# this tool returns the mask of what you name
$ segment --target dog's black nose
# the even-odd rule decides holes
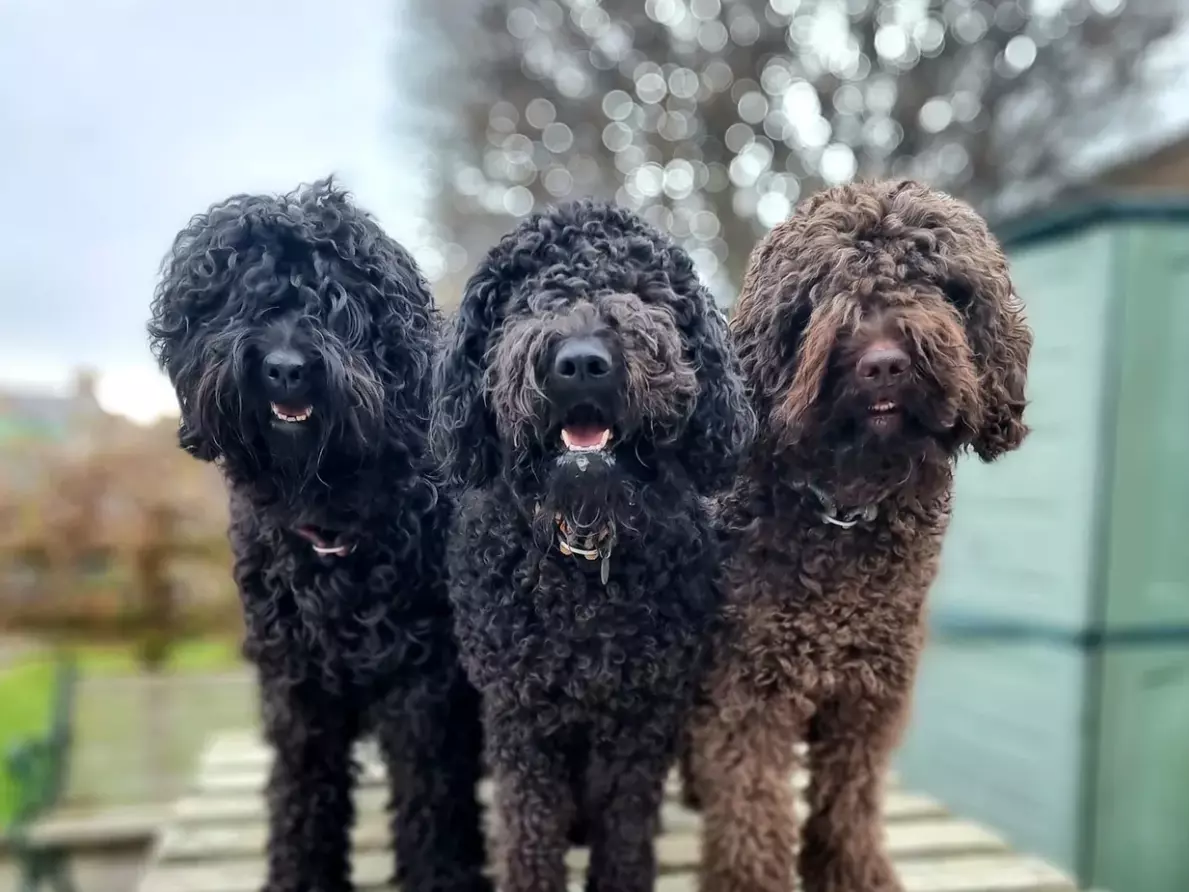
[[[611,351],[599,338],[586,336],[569,338],[562,342],[554,358],[550,379],[553,386],[560,390],[573,390],[610,383],[614,369],[614,361]]]
[[[911,364],[910,357],[901,348],[886,342],[881,342],[874,345],[864,352],[858,361],[856,368],[857,376],[863,384],[879,387],[895,383],[907,373]]]
[[[274,400],[281,400],[304,394],[308,383],[307,365],[303,357],[293,349],[274,349],[264,357],[262,367],[265,389]]]

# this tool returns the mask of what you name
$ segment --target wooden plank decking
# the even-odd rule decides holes
[[[204,753],[192,790],[176,802],[163,826],[138,892],[257,892],[264,878],[266,830],[263,790],[271,753],[256,738],[242,733],[218,735]],[[1077,892],[1070,880],[1039,859],[1012,852],[1002,838],[985,828],[953,816],[931,798],[901,790],[892,780],[885,804],[887,842],[908,892]],[[385,799],[382,769],[371,750],[361,749],[363,769],[356,800],[358,815],[354,836],[353,876],[360,892],[385,890],[393,865],[383,807]],[[660,873],[656,892],[694,892],[699,846],[699,817],[678,805],[673,783],[663,813],[664,832],[657,842]],[[580,889],[588,850],[573,849],[569,858],[574,890]],[[481,794],[490,800],[491,788],[485,783]],[[795,785],[803,786],[804,777],[792,779]]]

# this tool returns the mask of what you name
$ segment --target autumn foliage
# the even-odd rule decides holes
[[[235,626],[238,616],[228,570],[230,559],[225,537],[226,498],[216,470],[190,458],[177,447],[173,421],[145,427],[101,413],[75,425],[63,440],[55,442],[20,442],[0,449],[0,461],[5,467],[0,494],[0,624],[28,631],[136,641],[147,664],[159,664],[170,642],[185,636]]]

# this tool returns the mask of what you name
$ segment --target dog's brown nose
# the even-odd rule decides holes
[[[861,383],[877,386],[889,385],[895,382],[907,373],[910,367],[910,357],[901,349],[893,344],[882,342],[874,345],[861,355],[857,364],[856,371]]]

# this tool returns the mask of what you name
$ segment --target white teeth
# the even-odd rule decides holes
[[[885,412],[890,411],[896,408],[896,404],[891,401],[882,401],[874,404],[870,407],[872,411],[881,412]]]
[[[568,450],[579,452],[590,452],[604,450],[612,438],[610,429],[604,429],[601,433],[600,439],[598,443],[591,445],[580,445],[573,442],[572,436],[568,430],[563,428],[561,435],[563,443]]]
[[[276,403],[270,404],[273,415],[277,418],[286,422],[293,423],[298,423],[306,421],[313,415],[313,407],[309,405],[296,414],[293,414],[283,411]]]
[[[324,546],[312,545],[313,550],[318,554],[324,556],[346,556],[353,550],[351,545]]]

